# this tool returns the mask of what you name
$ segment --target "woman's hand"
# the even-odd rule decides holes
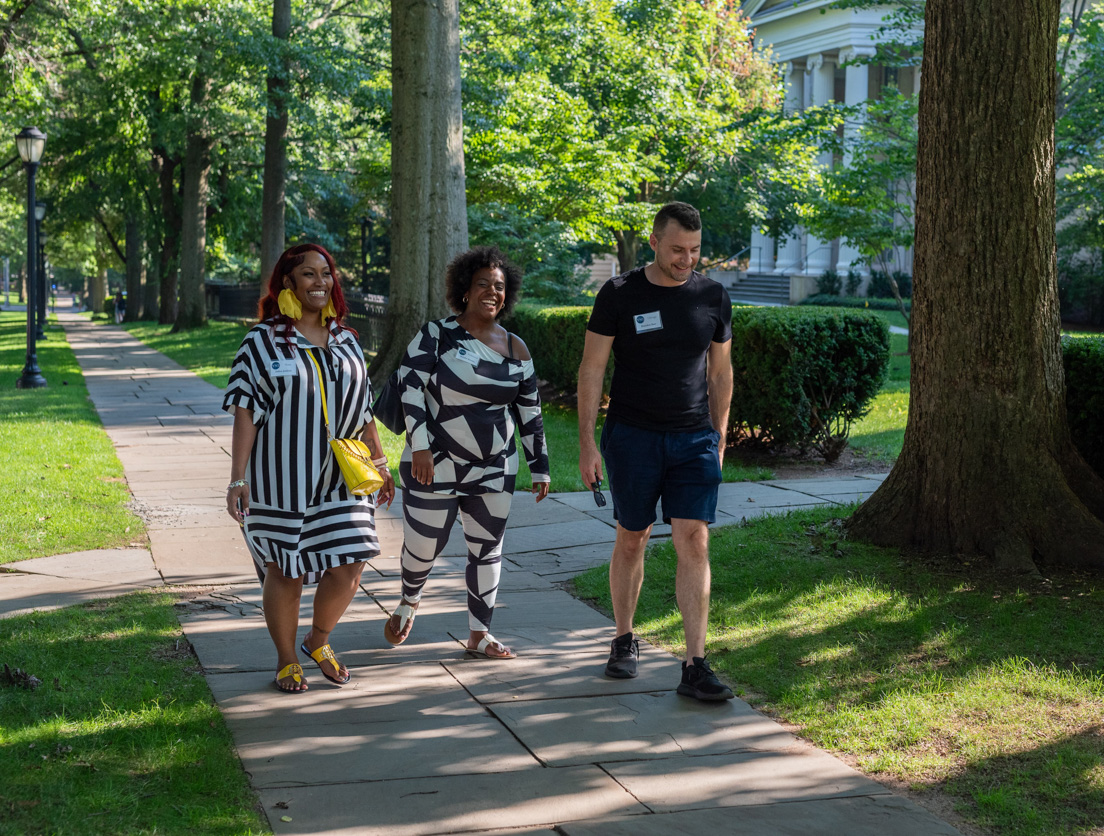
[[[384,484],[379,490],[377,496],[377,506],[380,501],[386,500],[385,508],[389,508],[392,503],[395,496],[395,481],[388,467],[384,466],[379,469],[379,473],[384,480]]]
[[[244,525],[244,517],[248,515],[249,505],[249,485],[242,480],[238,480],[241,484],[234,483],[228,488],[226,497],[228,514],[240,525]]]
[[[413,478],[422,485],[429,485],[433,483],[434,470],[432,450],[427,450],[413,451],[411,469]]]
[[[548,495],[550,484],[549,482],[534,482],[530,491],[536,496],[536,502],[538,503]]]

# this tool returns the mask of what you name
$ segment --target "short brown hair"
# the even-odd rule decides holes
[[[652,231],[657,236],[661,235],[670,220],[674,220],[684,229],[688,231],[699,231],[702,227],[700,215],[697,209],[688,203],[680,202],[670,202],[662,207],[657,213],[654,219]]]

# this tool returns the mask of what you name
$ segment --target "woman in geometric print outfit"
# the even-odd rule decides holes
[[[333,260],[321,246],[306,244],[287,249],[276,265],[259,308],[259,323],[248,332],[235,358],[222,408],[234,414],[231,479],[227,494],[227,511],[240,524],[263,585],[263,612],[277,652],[276,688],[287,693],[309,689],[295,653],[300,600],[304,584],[317,583],[311,628],[298,648],[317,663],[323,676],[340,686],[349,680],[349,670],[337,660],[329,643],[330,634],[356,593],[364,562],[380,554],[373,516],[377,497],[390,504],[395,491],[370,408],[371,396],[364,355],[354,332],[340,324],[348,310]],[[359,437],[369,446],[385,483],[376,496],[351,495],[328,444],[318,376],[312,356],[323,376],[333,438]]]
[[[466,577],[470,635],[467,650],[493,659],[514,659],[516,654],[489,634],[499,581],[503,540],[518,467],[514,428],[518,425],[537,503],[548,494],[550,475],[533,361],[525,344],[502,327],[497,320],[514,306],[521,283],[521,274],[496,247],[478,247],[456,257],[446,269],[447,301],[456,315],[427,323],[410,343],[399,370],[407,440],[400,464],[404,520],[404,543],[401,556],[402,599],[385,625],[385,639],[397,646],[409,636],[425,582],[459,513],[468,550]]]

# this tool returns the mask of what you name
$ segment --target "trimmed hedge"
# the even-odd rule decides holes
[[[805,298],[800,304],[806,306],[840,307],[879,310],[888,310],[897,311],[898,307],[895,298],[877,298],[843,297],[831,295],[819,294]],[[911,299],[902,299],[906,311],[911,311]]]
[[[1099,474],[1104,476],[1104,337],[1086,337],[1078,338],[1064,337],[1062,343],[1067,392],[1066,405],[1071,436],[1075,446],[1090,466]]]
[[[560,391],[574,391],[577,387],[577,374],[582,358],[586,329],[592,308],[585,306],[565,306],[540,308],[518,305],[505,325],[523,339],[531,352],[537,377]],[[612,360],[607,369],[604,391],[608,393],[612,367]]]
[[[886,377],[889,361],[889,327],[881,318],[861,311],[750,307],[734,309],[732,350],[735,382],[730,424],[775,445],[794,445],[802,449],[814,448],[828,461],[834,461],[845,448],[853,422],[865,415]]]

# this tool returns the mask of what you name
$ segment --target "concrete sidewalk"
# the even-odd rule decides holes
[[[383,620],[398,598],[402,511],[397,504],[377,516],[383,554],[365,569],[361,590],[332,639],[354,678],[348,686],[332,686],[308,663],[309,693],[285,696],[271,687],[275,658],[260,608],[260,592],[240,532],[223,510],[232,420],[219,410],[222,392],[118,330],[63,313],[60,317],[149,531],[152,553],[130,550],[24,561],[0,574],[0,615],[165,583],[215,589],[178,607],[183,629],[194,648],[275,833],[438,834],[446,833],[598,835],[607,836],[715,832],[730,834],[954,834],[959,832],[916,805],[806,744],[740,700],[708,705],[675,696],[680,661],[656,648],[642,646],[641,677],[624,682],[602,677],[612,622],[562,590],[557,584],[608,559],[614,535],[611,509],[597,509],[589,493],[551,495],[538,506],[529,494],[516,495],[505,544],[504,573],[493,633],[521,654],[514,662],[497,662],[467,658],[463,544],[458,526],[430,581],[410,640],[394,649],[382,637]],[[854,501],[876,489],[880,476],[723,485],[718,524],[801,506]],[[309,629],[310,593],[302,608],[302,631]]]

